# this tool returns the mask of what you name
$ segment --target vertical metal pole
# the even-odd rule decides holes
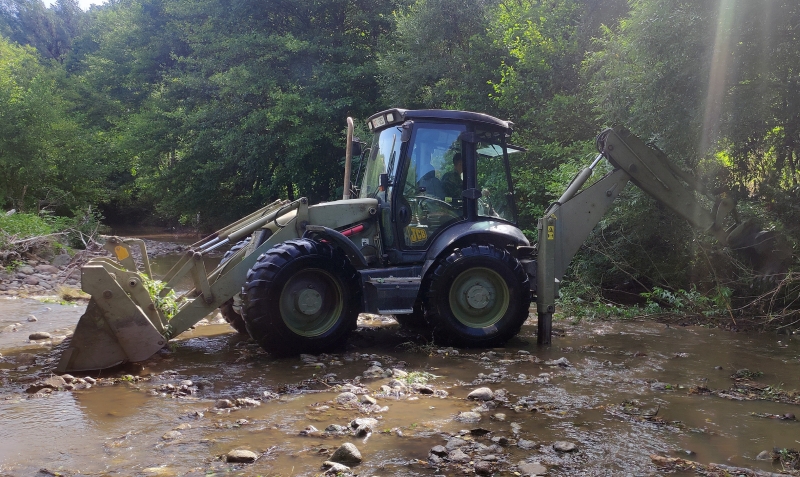
[[[539,221],[537,226],[539,235],[538,246],[537,271],[537,304],[538,322],[537,343],[541,345],[551,345],[552,319],[555,308],[556,285],[555,276],[556,232],[556,220],[559,204],[554,204]]]
[[[351,178],[352,156],[352,145],[354,130],[354,123],[353,118],[349,117],[347,118],[346,153],[345,168],[343,190],[343,200],[350,199]]]

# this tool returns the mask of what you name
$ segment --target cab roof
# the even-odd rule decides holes
[[[454,110],[427,109],[419,110],[409,110],[396,108],[392,108],[375,114],[368,118],[367,123],[371,131],[379,130],[389,125],[417,119],[463,122],[477,123],[486,126],[503,129],[506,135],[510,135],[513,130],[513,123],[509,121],[505,121],[486,114],[466,111]]]

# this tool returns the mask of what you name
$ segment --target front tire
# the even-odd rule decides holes
[[[355,329],[361,300],[360,280],[357,272],[342,253],[329,245],[308,239],[297,239],[278,244],[260,256],[249,272],[243,290],[243,316],[250,335],[267,351],[277,356],[283,356],[302,353],[316,354],[333,351],[343,346],[351,330]]]
[[[429,320],[434,329],[434,339],[464,347],[490,347],[499,346],[518,333],[528,316],[530,301],[530,290],[528,277],[519,261],[506,251],[490,245],[472,245],[455,251],[440,261],[432,275],[428,292]]]

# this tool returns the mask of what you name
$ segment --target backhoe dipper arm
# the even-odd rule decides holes
[[[539,344],[549,344],[551,340],[551,323],[559,284],[573,257],[629,181],[686,219],[695,227],[714,235],[723,245],[727,245],[728,232],[721,225],[723,219],[736,207],[730,198],[719,199],[711,211],[704,208],[698,200],[696,191],[703,192],[703,187],[695,178],[674,166],[662,152],[652,148],[623,128],[606,129],[598,137],[597,142],[600,153],[590,167],[584,169],[575,177],[559,200],[550,206],[538,223],[539,242],[538,247],[536,301],[539,321],[538,340]],[[578,192],[590,177],[595,166],[603,156],[614,166],[614,170],[584,190]]]

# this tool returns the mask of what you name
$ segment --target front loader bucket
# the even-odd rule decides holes
[[[101,265],[87,266],[82,269],[83,290],[91,294],[92,298],[77,325],[74,333],[56,368],[56,372],[60,373],[104,369],[128,362],[142,361],[150,357],[163,347],[167,340],[157,329],[142,309],[135,304],[113,277]]]

